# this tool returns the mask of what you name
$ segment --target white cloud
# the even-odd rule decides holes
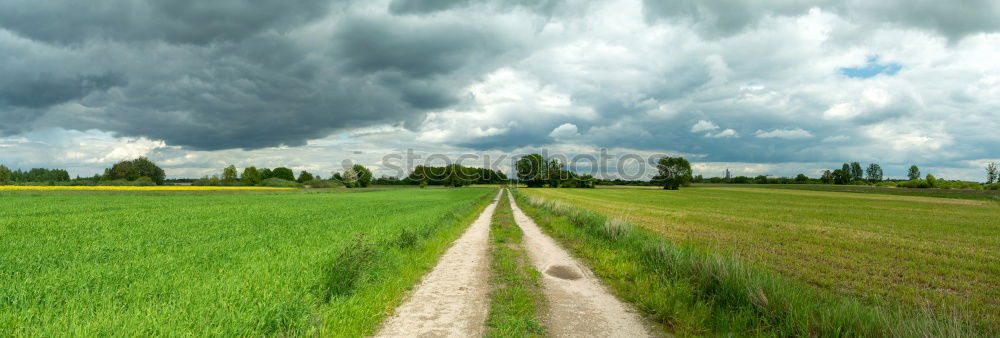
[[[569,123],[565,123],[554,129],[549,135],[549,136],[558,140],[564,140],[576,137],[580,135],[578,131],[578,127],[576,125]]]
[[[739,137],[738,133],[735,130],[731,129],[726,129],[718,133],[714,134],[709,133],[705,134],[705,137],[718,138],[735,138]]]
[[[702,132],[715,130],[719,128],[719,126],[709,121],[704,120],[700,120],[692,126],[691,131],[693,133],[698,133]]]
[[[761,138],[771,138],[794,139],[799,139],[810,138],[814,137],[810,132],[800,128],[793,129],[775,129],[770,131],[758,130],[755,133],[756,137]]]

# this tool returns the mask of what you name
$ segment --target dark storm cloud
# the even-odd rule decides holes
[[[36,5],[4,3],[0,27],[32,41],[6,40],[21,45],[6,47],[19,55],[0,56],[3,70],[21,62],[30,65],[24,71],[7,73],[0,89],[0,105],[19,108],[4,110],[4,134],[13,134],[37,126],[55,126],[85,130],[91,128],[109,131],[120,136],[143,136],[195,149],[257,148],[282,145],[295,146],[340,130],[384,123],[418,127],[427,110],[446,108],[459,102],[461,88],[500,65],[520,48],[501,26],[447,18],[432,20],[393,20],[391,16],[354,12],[349,6],[326,32],[292,34],[281,30],[301,27],[324,13],[325,5],[318,1],[280,2],[217,1],[202,3],[106,1],[83,6],[75,2],[53,2]],[[78,101],[88,110],[44,111],[54,104]],[[31,21],[44,17],[63,17],[67,20],[49,25]],[[80,72],[124,75],[76,75]]]
[[[89,39],[136,40],[163,40],[173,43],[205,44],[210,42],[240,40],[266,30],[286,30],[325,15],[329,2],[325,0],[269,0],[261,1],[239,0],[159,0],[141,1],[119,0],[10,0],[0,3],[0,26],[34,40],[58,43],[79,43]]]
[[[335,36],[334,55],[344,63],[344,70],[356,73],[398,72],[410,78],[420,79],[437,76],[447,75],[474,62],[488,61],[495,55],[502,54],[511,47],[511,43],[501,34],[472,25],[456,24],[419,24],[415,25],[397,24],[381,20],[363,19],[350,19],[340,25]]]
[[[523,8],[544,14],[552,14],[552,12],[564,3],[564,0],[454,0],[393,0],[389,5],[390,12],[394,14],[426,14],[478,5],[490,5],[502,9]]]
[[[795,16],[804,14],[811,8],[818,8],[837,13],[846,19],[877,26],[887,23],[936,31],[952,40],[960,39],[965,36],[983,32],[987,33],[1000,31],[1000,2],[991,0],[949,1],[924,0],[863,1],[859,0],[841,1],[791,1],[775,0],[759,1],[737,0],[708,1],[688,0],[670,1],[644,0],[644,4],[647,20],[657,22],[662,20],[684,22],[693,26],[702,34],[710,38],[728,37],[754,27],[762,20],[768,17]]]
[[[10,106],[24,108],[44,108],[81,98],[94,91],[105,90],[114,86],[118,86],[124,83],[122,76],[115,74],[89,75],[78,75],[74,77],[59,77],[49,74],[25,74],[16,72],[6,74],[5,79],[0,80],[0,106]]]

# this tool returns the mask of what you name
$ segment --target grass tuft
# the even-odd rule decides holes
[[[359,234],[344,248],[328,266],[328,271],[324,274],[328,277],[324,284],[324,300],[328,302],[333,298],[350,294],[354,289],[358,281],[366,271],[372,270],[377,253],[375,244],[368,240],[363,232]]]

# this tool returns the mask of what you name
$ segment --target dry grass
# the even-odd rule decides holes
[[[760,264],[782,275],[837,294],[871,302],[887,301],[905,308],[950,313],[973,325],[993,329],[1000,328],[1000,268],[1000,204],[989,201],[974,201],[905,196],[876,195],[790,190],[704,187],[673,191],[634,189],[521,189],[528,195],[559,201],[614,217],[627,215],[633,223],[660,233],[675,243],[705,249]]]

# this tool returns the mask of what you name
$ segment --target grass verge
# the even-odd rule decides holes
[[[703,335],[720,334],[786,336],[988,336],[997,333],[964,325],[953,316],[927,309],[916,311],[902,310],[888,303],[874,304],[831,294],[742,261],[689,246],[677,246],[654,232],[592,212],[574,208],[564,204],[515,193],[523,210],[535,219],[539,226],[585,261],[612,289],[618,296],[634,304],[671,333],[681,335]]]
[[[491,225],[491,263],[492,273],[491,278],[490,309],[486,323],[488,337],[528,337],[544,335],[545,331],[540,319],[545,300],[541,292],[541,275],[532,266],[522,245],[523,233],[515,222],[509,200],[502,195],[495,211]]]

